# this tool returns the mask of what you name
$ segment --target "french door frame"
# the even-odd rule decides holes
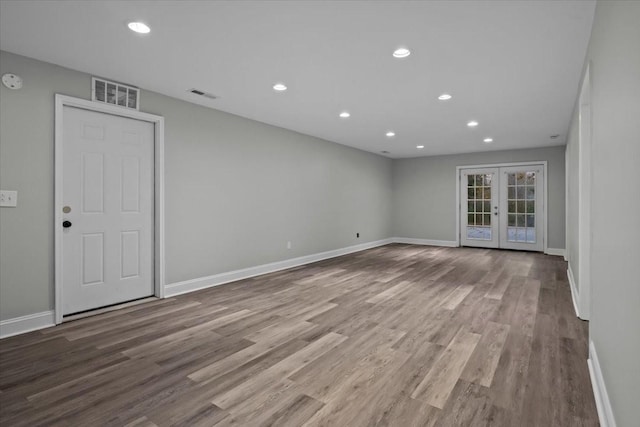
[[[54,205],[55,260],[54,269],[54,305],[55,323],[60,324],[63,320],[63,245],[62,221],[63,217],[63,145],[64,141],[63,124],[64,107],[71,107],[143,121],[149,122],[154,125],[154,249],[153,257],[154,271],[154,295],[159,298],[164,298],[165,277],[164,206],[164,117],[125,108],[68,96],[55,94],[55,126],[54,149],[55,190]]]
[[[472,169],[495,168],[511,167],[530,166],[537,166],[542,165],[544,177],[543,206],[544,221],[543,222],[543,251],[546,255],[548,251],[548,190],[549,182],[547,170],[547,161],[530,161],[526,162],[504,163],[481,164],[475,165],[464,165],[456,167],[456,246],[461,247],[461,211],[462,207],[461,200],[461,179],[463,170]]]

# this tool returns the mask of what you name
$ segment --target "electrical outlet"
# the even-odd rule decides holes
[[[0,207],[16,207],[17,205],[17,191],[0,190]]]
[[[292,244],[291,241],[287,241],[287,246],[286,244],[287,249],[291,249],[292,248]]]

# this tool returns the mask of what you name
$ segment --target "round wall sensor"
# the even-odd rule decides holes
[[[22,88],[23,83],[22,78],[14,74],[8,73],[7,73],[2,76],[2,82],[6,87],[10,89],[15,90]]]

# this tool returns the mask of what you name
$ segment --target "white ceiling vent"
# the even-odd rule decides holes
[[[192,88],[187,91],[189,92],[196,95],[201,96],[214,100],[218,98],[219,97],[215,95],[198,89]]]
[[[139,110],[139,88],[94,77],[92,79],[92,100],[95,101],[124,107]]]

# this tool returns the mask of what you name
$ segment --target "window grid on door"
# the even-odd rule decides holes
[[[535,204],[536,180],[536,171],[521,172],[507,173],[507,241],[511,242],[532,243],[536,243],[536,208]]]
[[[492,223],[491,212],[491,190],[492,174],[471,174],[467,176],[467,238],[471,239],[486,240],[491,240],[492,236],[491,223]]]

